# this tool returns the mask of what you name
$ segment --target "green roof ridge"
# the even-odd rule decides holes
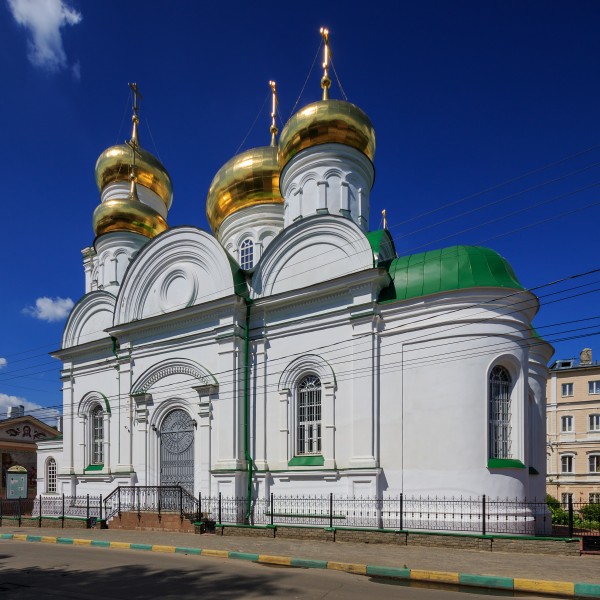
[[[393,282],[380,293],[379,302],[386,302],[403,300],[425,296],[440,292],[482,287],[495,287],[524,290],[507,260],[495,251],[485,247],[458,245],[400,257],[391,261],[388,271]]]

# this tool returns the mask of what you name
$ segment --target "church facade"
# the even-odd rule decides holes
[[[63,440],[38,444],[38,493],[47,492],[46,465],[54,461],[58,494],[107,494],[120,485],[180,485],[193,494],[244,496],[319,494],[380,497],[395,494],[545,498],[545,386],[551,347],[536,335],[531,323],[538,309],[537,297],[522,287],[507,261],[490,248],[458,246],[398,257],[389,230],[369,230],[370,196],[374,180],[375,133],[368,116],[354,104],[329,98],[327,71],[322,79],[323,99],[302,108],[286,124],[277,143],[274,116],[271,146],[248,150],[232,158],[217,173],[207,195],[207,214],[212,233],[193,226],[168,227],[167,218],[173,196],[171,180],[165,167],[139,144],[135,106],[131,141],[104,151],[95,166],[101,201],[94,214],[95,243],[83,251],[85,293],[70,313],[56,358],[62,361]]]

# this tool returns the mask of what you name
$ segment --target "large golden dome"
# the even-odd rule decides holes
[[[346,101],[328,99],[315,102],[306,106],[293,115],[284,127],[279,140],[278,163],[281,170],[297,154],[304,149],[321,144],[332,143],[338,143],[353,147],[360,151],[373,161],[375,152],[375,131],[369,118],[360,108]]]
[[[206,204],[206,215],[213,232],[217,232],[225,218],[241,209],[263,204],[283,204],[279,186],[279,169],[277,159],[277,148],[269,146],[250,149],[235,156],[223,165],[214,177],[209,189]]]
[[[173,196],[173,188],[171,179],[166,169],[156,157],[137,145],[136,149],[135,172],[138,184],[155,192],[163,201],[167,210],[171,207]],[[102,153],[96,162],[95,173],[96,183],[101,192],[107,184],[116,181],[128,181],[133,165],[133,149],[127,144],[121,144],[109,148]]]
[[[94,212],[93,219],[93,227],[96,236],[115,231],[128,231],[143,235],[148,238],[152,238],[169,228],[163,217],[153,209],[134,198],[129,196],[124,198],[116,198],[107,200],[98,205]]]

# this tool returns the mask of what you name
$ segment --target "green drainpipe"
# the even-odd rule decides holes
[[[248,474],[247,503],[246,520],[249,524],[251,514],[252,494],[253,461],[250,452],[249,414],[250,410],[249,404],[250,368],[249,335],[251,299],[245,299],[246,309],[246,317],[244,339],[244,450],[245,458],[247,462]]]

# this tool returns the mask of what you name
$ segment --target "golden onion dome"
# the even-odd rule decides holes
[[[278,163],[281,170],[297,154],[307,148],[326,143],[340,143],[357,149],[373,161],[376,147],[374,128],[368,116],[358,107],[346,101],[328,99],[315,102],[306,106],[293,115],[284,127],[279,140]]]
[[[140,234],[152,238],[169,228],[163,217],[153,209],[131,196],[107,200],[98,205],[94,212],[93,219],[93,227],[96,236],[115,231],[127,231]]]
[[[173,198],[173,188],[171,179],[166,169],[158,159],[136,144],[135,171],[138,184],[150,189],[160,197],[169,211]],[[133,167],[133,149],[127,144],[121,144],[109,148],[102,153],[97,161],[95,169],[95,176],[98,189],[102,192],[107,184],[117,181],[128,181],[130,173]]]
[[[279,186],[279,169],[277,159],[277,148],[273,146],[266,146],[247,150],[233,157],[221,167],[213,179],[209,189],[206,204],[206,215],[212,230],[216,233],[224,220],[230,215],[242,209],[263,204],[283,204]]]

